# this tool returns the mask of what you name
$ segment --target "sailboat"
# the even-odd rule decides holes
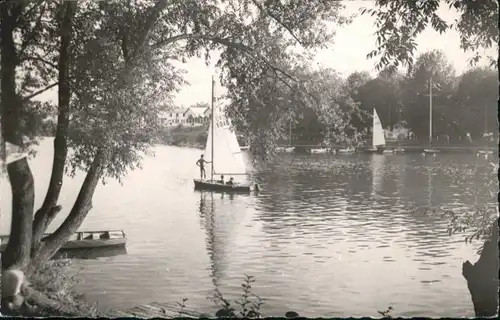
[[[397,146],[393,151],[395,154],[400,153],[400,154],[405,152],[405,149],[400,146],[400,140],[398,135],[397,140]],[[399,107],[399,112],[398,110],[399,116],[399,125],[401,125],[401,107]]]
[[[432,101],[433,94],[432,92],[433,86],[432,77],[430,77],[429,84],[429,137],[428,148],[424,149],[424,154],[435,154],[439,152],[439,150],[435,149],[432,148],[433,127],[432,126],[432,106],[433,108]]]
[[[490,137],[490,133],[488,133],[488,129],[487,125],[488,119],[487,105],[485,105],[485,118],[483,139],[486,138],[486,148],[484,149],[478,150],[477,155],[476,153],[477,156],[482,155],[486,158],[488,158],[493,152],[494,151],[490,150],[487,139]]]
[[[390,149],[384,149],[386,143],[385,138],[384,131],[379,117],[377,113],[375,107],[373,110],[373,114],[372,137],[372,147],[366,150],[369,152],[388,153],[392,153],[394,152]]]
[[[288,147],[277,147],[276,150],[278,152],[283,152],[290,153],[294,152],[295,148],[296,147],[293,147],[291,143],[292,132],[291,129],[292,131],[291,119],[289,122],[289,132],[288,143]]]
[[[223,110],[218,111],[214,106],[214,81],[212,77],[212,97],[211,105],[212,113],[204,155],[204,157],[211,165],[211,175],[210,180],[194,179],[194,183],[195,189],[200,190],[235,192],[248,192],[252,190],[258,191],[258,184],[253,185],[236,181],[232,184],[228,184],[221,181],[214,180],[214,175],[223,175],[228,178],[234,176],[247,176],[246,168],[237,139],[236,134],[232,128],[229,119],[226,118]]]

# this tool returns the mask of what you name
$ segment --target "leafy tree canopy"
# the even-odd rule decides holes
[[[469,61],[473,64],[481,58],[480,49],[498,49],[499,36],[498,25],[498,0],[475,1],[463,0],[442,0],[406,1],[376,0],[374,9],[363,8],[361,12],[375,17],[375,24],[377,28],[377,48],[368,54],[368,58],[379,57],[379,61],[376,65],[377,69],[381,69],[388,65],[394,71],[400,64],[412,67],[414,60],[414,54],[417,47],[415,40],[428,26],[442,34],[451,29],[458,31],[460,38],[460,46],[465,51],[474,52],[474,57]],[[439,5],[445,6],[451,10],[457,10],[459,17],[453,24],[444,20],[438,14]],[[488,56],[491,65],[496,65],[497,56]]]

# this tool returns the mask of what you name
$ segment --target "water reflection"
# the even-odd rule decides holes
[[[221,275],[219,266],[217,253],[218,251],[216,247],[219,243],[216,237],[215,226],[216,228],[215,215],[215,210],[213,193],[200,192],[199,210],[198,211],[200,218],[200,222],[202,227],[205,231],[206,235],[206,246],[207,252],[209,256],[210,262],[210,275],[213,284],[216,289],[218,287],[218,283]],[[207,195],[210,197],[208,207],[207,204]]]
[[[385,162],[386,156],[384,155],[375,154],[373,155],[372,156],[371,162],[372,182],[372,193],[371,191],[372,198],[375,198],[378,193],[380,192],[382,186],[382,182],[384,177],[385,167]]]
[[[156,157],[145,158],[143,169],[129,174],[122,185],[113,182],[99,188],[94,198],[94,206],[82,229],[124,229],[128,234],[127,255],[77,262],[85,281],[78,287],[92,301],[100,301],[100,307],[123,307],[155,301],[174,303],[184,297],[189,299],[188,306],[212,313],[212,304],[205,298],[218,287],[229,300],[240,296],[243,273],[256,276],[255,293],[267,300],[263,310],[266,315],[281,315],[293,308],[305,316],[318,317],[377,316],[376,311],[394,305],[398,316],[471,316],[473,311],[467,288],[461,275],[462,260],[475,260],[475,248],[464,245],[462,236],[448,237],[445,232],[448,221],[439,215],[425,215],[408,209],[412,206],[445,205],[460,206],[475,201],[475,191],[482,180],[460,178],[463,172],[474,169],[476,158],[460,155],[441,155],[433,159],[410,154],[377,158],[366,155],[313,157],[305,155],[284,155],[264,168],[255,169],[252,175],[263,187],[259,195],[231,195],[193,191],[192,178],[198,175],[197,166],[180,164],[194,162],[199,155],[199,150],[158,146]],[[37,207],[42,199],[50,177],[51,154],[41,152],[32,164],[36,179]],[[71,208],[84,176],[80,175],[75,179],[65,179],[61,201],[64,208]],[[1,209],[10,211],[10,190],[4,189],[2,180]],[[3,219],[0,227],[9,225],[10,221]],[[483,194],[478,200],[489,201]]]
[[[214,289],[220,289],[222,279],[228,277],[226,272],[230,265],[228,259],[230,248],[233,244],[232,241],[237,234],[238,230],[238,226],[244,216],[237,214],[232,214],[231,206],[233,205],[235,198],[234,194],[208,192],[201,191],[199,194],[200,198],[198,208],[198,213],[202,229],[205,231],[206,239],[206,248],[210,262],[210,275]],[[246,195],[241,195],[242,200]]]

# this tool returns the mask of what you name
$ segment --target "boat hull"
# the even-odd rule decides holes
[[[357,151],[353,148],[348,148],[344,149],[339,149],[337,153],[340,154],[352,154],[356,152]]]
[[[295,151],[295,147],[277,147],[276,150],[276,152],[280,152],[291,153]]]
[[[325,148],[317,148],[313,149],[310,149],[310,153],[313,154],[324,154],[329,152],[329,149]]]
[[[429,154],[435,154],[439,152],[439,150],[435,149],[424,149],[424,153]]]
[[[395,150],[386,148],[383,146],[378,146],[376,147],[371,147],[367,149],[364,150],[364,152],[369,153],[386,154],[393,154]]]
[[[125,248],[127,240],[123,231],[78,231],[59,249],[58,253],[65,253],[82,250],[102,249]],[[9,236],[0,236],[1,242],[0,249],[0,253],[3,253],[7,246]],[[50,234],[46,234],[42,240],[42,241]]]
[[[479,149],[478,154],[491,154],[489,155],[493,154],[493,151],[491,150],[480,150]]]
[[[226,192],[248,192],[252,191],[252,187],[249,185],[244,184],[230,185],[215,182],[206,180],[195,179],[193,180],[194,182],[195,190],[219,191]]]

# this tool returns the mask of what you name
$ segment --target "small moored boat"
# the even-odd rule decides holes
[[[67,251],[88,249],[107,248],[124,248],[126,245],[126,236],[123,230],[109,230],[107,231],[79,231],[73,234],[67,242],[61,247],[59,251]],[[9,237],[8,235],[2,235],[0,238],[1,242],[0,251],[2,254],[6,249]],[[42,241],[50,235],[51,234],[45,234]]]
[[[439,152],[439,150],[438,149],[428,148],[426,150],[425,148],[423,152],[426,154],[435,154]]]
[[[330,152],[328,148],[312,148],[311,150],[310,148],[310,153],[313,154],[322,154]]]
[[[252,186],[247,184],[240,184],[236,183],[232,185],[219,182],[215,181],[207,180],[194,179],[195,189],[198,190],[216,191],[233,192],[242,192],[259,191],[258,183]]]
[[[355,153],[356,149],[355,148],[350,146],[350,147],[345,148],[341,149],[338,150],[338,153],[341,154],[350,154]]]
[[[276,152],[281,152],[290,153],[294,152],[295,148],[296,147],[277,147],[276,150]]]

